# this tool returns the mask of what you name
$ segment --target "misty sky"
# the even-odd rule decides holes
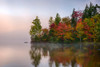
[[[56,13],[59,13],[61,17],[71,16],[71,14],[74,7],[77,10],[83,10],[85,7],[85,5],[90,3],[90,1],[95,5],[95,4],[99,4],[100,6],[100,0],[4,0],[0,0],[0,35],[1,36],[0,38],[3,38],[3,36],[4,34],[4,36],[6,35],[10,36],[8,35],[12,36],[15,33],[17,33],[17,35],[22,36],[22,35],[27,36],[25,35],[23,35],[27,32],[28,34],[29,32],[29,28],[30,30],[31,23],[33,20],[34,18],[35,20],[35,16],[39,16],[40,20],[41,20],[41,24],[43,27],[44,28],[48,28],[48,21],[50,16],[55,17]],[[21,33],[18,33],[19,31]],[[24,34],[23,33],[24,31]]]

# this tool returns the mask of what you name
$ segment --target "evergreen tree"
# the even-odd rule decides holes
[[[76,26],[76,22],[77,18],[73,16],[75,11],[75,7],[73,10],[71,22],[72,27],[75,27]]]
[[[53,22],[53,17],[50,17],[49,21],[49,25],[51,25]]]
[[[84,20],[86,18],[91,18],[97,14],[98,14],[98,10],[97,12],[98,5],[96,3],[95,7],[90,1],[90,6],[88,8],[88,5],[86,5],[85,10],[84,9],[82,19]]]
[[[99,7],[97,3],[95,6],[97,11],[97,14],[100,14],[100,5]]]
[[[93,16],[95,16],[98,12],[97,13],[97,8],[95,4],[93,11]]]
[[[86,3],[85,11],[84,9],[82,19],[84,19],[88,17],[88,12],[89,8],[87,4]]]
[[[87,18],[91,18],[92,17],[94,13],[93,14],[94,7],[92,3],[90,1],[90,6],[88,11],[88,15],[89,17]]]
[[[37,15],[36,18],[37,19],[34,19],[32,23],[33,25],[31,27],[30,31],[30,35],[33,36],[40,34],[41,30],[42,27],[40,23],[40,18],[39,20]]]
[[[60,15],[58,13],[56,14],[55,23],[58,25],[61,20]]]

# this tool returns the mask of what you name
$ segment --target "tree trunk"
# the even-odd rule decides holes
[[[81,35],[80,37],[80,51],[81,49],[82,44],[81,41]]]

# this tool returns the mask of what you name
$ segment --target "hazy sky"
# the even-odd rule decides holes
[[[18,33],[18,31],[21,32],[23,31],[28,33],[31,25],[31,23],[35,17],[35,16],[39,16],[39,17],[41,21],[41,23],[44,29],[46,26],[48,29],[48,21],[50,16],[51,16],[55,17],[56,13],[59,13],[61,17],[70,16],[72,12],[73,8],[75,8],[77,10],[83,10],[85,6],[85,5],[90,3],[90,1],[95,5],[95,4],[99,4],[100,6],[100,0],[4,0],[0,0],[0,35],[5,34],[10,34],[10,36],[14,33],[12,32],[16,33],[16,32]],[[20,34],[22,34],[22,33],[17,34],[21,36]]]

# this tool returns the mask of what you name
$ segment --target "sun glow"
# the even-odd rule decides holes
[[[12,22],[11,24],[12,20],[9,16],[4,15],[0,15],[0,33],[4,33],[13,31],[13,27],[14,29],[13,24]]]

